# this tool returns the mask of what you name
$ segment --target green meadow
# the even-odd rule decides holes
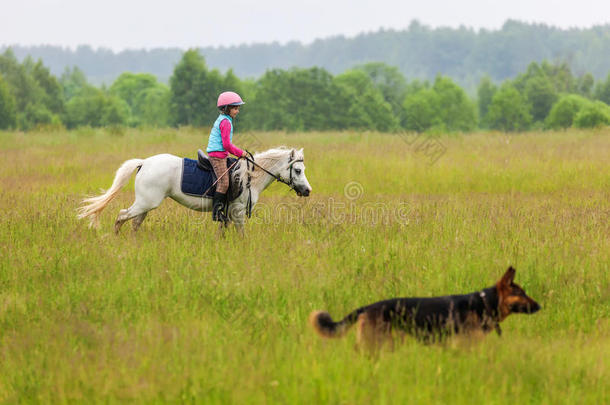
[[[100,230],[90,229],[75,217],[80,199],[109,187],[122,161],[166,152],[192,158],[207,141],[207,132],[190,129],[104,131],[88,129],[70,131],[0,132],[0,403],[51,403],[356,404],[458,403],[515,404],[608,403],[610,396],[610,128],[515,134],[479,133],[432,138],[360,132],[290,133],[236,133],[235,144],[255,151],[281,145],[305,148],[306,174],[314,190],[309,198],[300,198],[279,182],[272,185],[263,193],[243,236],[231,229],[219,240],[210,215],[190,211],[169,199],[149,215],[137,234],[128,222],[116,237],[112,226],[119,210],[133,203],[133,179],[102,214]],[[392,297],[469,293],[494,284],[510,264],[517,268],[516,280],[543,308],[535,315],[512,315],[502,323],[503,333],[471,341],[451,339],[444,344],[425,345],[409,339],[402,345],[370,357],[355,350],[354,330],[341,340],[321,340],[306,322],[311,310],[327,310],[336,319],[365,304]]]

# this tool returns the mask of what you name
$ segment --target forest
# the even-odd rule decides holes
[[[603,79],[610,70],[610,24],[594,26],[586,29],[562,29],[542,24],[532,24],[508,19],[499,30],[475,30],[467,27],[451,28],[431,28],[414,20],[403,30],[381,30],[350,37],[339,36],[319,39],[307,45],[299,42],[246,44],[227,47],[204,47],[199,49],[210,67],[225,72],[231,68],[240,78],[258,78],[270,69],[281,69],[321,67],[333,74],[339,74],[355,66],[371,62],[382,62],[395,67],[410,80],[433,80],[438,74],[448,76],[472,94],[480,80],[487,74],[495,84],[515,77],[532,62],[566,63],[577,76],[589,72],[597,79]],[[128,49],[116,53],[111,50],[82,45],[74,49],[48,45],[26,46],[11,45],[12,50],[21,62],[29,55],[35,60],[42,59],[56,77],[61,75],[66,67],[78,66],[93,85],[111,84],[123,72],[152,73],[159,81],[167,83],[184,50],[176,48]],[[9,47],[0,45],[0,54]]]
[[[397,67],[381,62],[370,62],[358,65],[334,75],[322,67],[279,69],[269,69],[257,79],[240,79],[231,68],[225,72],[210,68],[200,50],[192,49],[185,52],[174,68],[168,86],[152,74],[124,72],[108,86],[95,86],[89,83],[85,73],[77,67],[68,68],[57,78],[42,61],[27,57],[21,62],[9,48],[0,57],[0,129],[28,130],[48,126],[72,128],[81,127],[176,127],[180,126],[209,127],[217,115],[216,98],[221,91],[234,90],[241,94],[247,103],[235,126],[242,130],[284,130],[293,131],[354,129],[387,132],[403,131],[432,132],[467,132],[479,128],[507,131],[519,131],[534,129],[601,126],[610,124],[610,75],[597,81],[592,73],[575,74],[567,63],[532,62],[514,78],[497,83],[490,76],[484,76],[477,85],[476,97],[472,97],[449,76],[439,74],[430,80],[408,80]]]

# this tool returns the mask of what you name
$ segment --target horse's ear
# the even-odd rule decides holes
[[[289,160],[290,161],[294,160],[295,153],[295,149],[292,149],[291,152]]]

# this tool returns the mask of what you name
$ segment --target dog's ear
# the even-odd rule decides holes
[[[501,279],[498,283],[500,285],[504,287],[509,287],[513,282],[516,271],[512,266],[510,266],[505,273]]]

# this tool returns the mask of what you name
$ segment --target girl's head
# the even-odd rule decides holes
[[[239,95],[234,92],[228,91],[220,94],[217,102],[217,106],[222,113],[231,116],[233,119],[239,112],[239,106],[245,104]]]
[[[222,114],[230,116],[231,118],[235,118],[235,116],[239,113],[240,107],[239,105],[227,105],[225,106],[219,107],[219,109]]]

